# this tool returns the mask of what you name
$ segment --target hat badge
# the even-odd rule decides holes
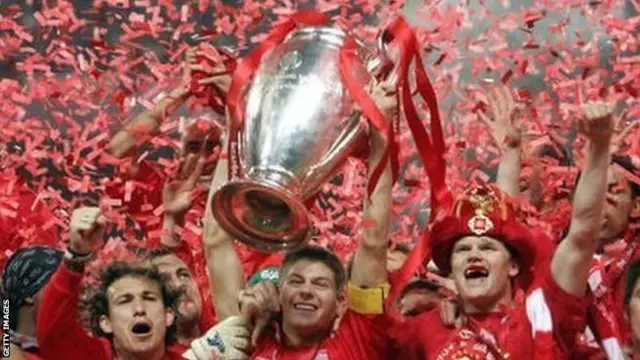
[[[470,231],[477,236],[484,235],[494,228],[494,224],[486,214],[493,210],[493,206],[496,200],[495,194],[489,189],[480,189],[476,188],[470,193],[469,201],[474,208],[475,215],[468,220],[468,226]]]

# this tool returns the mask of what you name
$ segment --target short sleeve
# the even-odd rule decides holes
[[[549,270],[540,287],[532,291],[527,297],[526,304],[528,317],[534,332],[538,331],[543,332],[553,331],[553,335],[562,351],[567,352],[574,348],[578,334],[582,333],[586,327],[587,319],[587,310],[590,303],[590,296],[579,297],[568,293],[561,288],[554,280],[549,267]]]

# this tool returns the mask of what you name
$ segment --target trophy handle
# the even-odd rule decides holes
[[[388,45],[393,39],[389,31],[385,29],[380,34],[378,37],[377,46],[377,50],[373,58],[367,62],[366,68],[369,74],[379,82],[387,80],[394,82],[397,77],[397,71],[396,66],[392,58],[389,56]]]

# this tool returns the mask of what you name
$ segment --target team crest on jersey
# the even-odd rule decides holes
[[[476,340],[475,334],[465,328],[458,333],[456,337],[443,348],[440,351],[436,359],[439,360],[495,360],[495,357],[487,345]]]

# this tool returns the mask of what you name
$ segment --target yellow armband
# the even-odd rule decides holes
[[[347,291],[348,303],[349,309],[357,313],[365,315],[375,315],[384,313],[384,303],[390,289],[390,285],[387,282],[378,286],[369,288],[363,288],[349,282]]]

